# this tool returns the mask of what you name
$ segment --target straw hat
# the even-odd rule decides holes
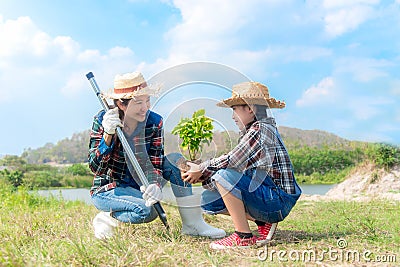
[[[111,91],[103,95],[107,98],[114,99],[129,99],[141,95],[155,95],[160,88],[148,85],[145,80],[143,76],[140,72],[131,72],[133,73],[128,73],[121,75],[116,75],[114,79],[114,88],[109,90]]]
[[[223,100],[217,104],[217,106],[224,107],[231,107],[235,105],[251,105],[251,104],[267,106],[270,108],[285,108],[285,102],[277,100],[269,96],[269,92],[267,86],[264,85],[257,82],[244,82],[234,85],[232,88],[232,97]]]

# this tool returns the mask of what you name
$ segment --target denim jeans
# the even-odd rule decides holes
[[[94,205],[97,209],[108,212],[112,212],[112,216],[118,220],[124,222],[136,224],[149,222],[157,218],[157,213],[154,208],[145,206],[145,201],[142,196],[142,193],[136,188],[128,186],[126,187],[119,186],[111,190],[104,192],[93,194],[92,199]],[[183,197],[192,195],[192,185],[184,182],[181,177],[180,171],[176,166],[176,162],[183,156],[177,153],[173,153],[166,156],[163,165],[163,175],[164,179],[162,185],[163,187],[170,180],[172,190],[176,198],[177,197]]]
[[[236,197],[243,201],[247,213],[253,218],[257,220],[272,223],[282,221],[289,213],[297,201],[301,193],[301,190],[295,180],[295,194],[288,194],[275,184],[269,176],[265,172],[261,171],[256,175],[251,171],[247,171],[243,174],[233,169],[223,169],[216,172],[212,178]],[[211,214],[227,213],[226,207],[220,193],[216,190],[213,191],[207,190],[202,193],[202,208],[206,213]]]

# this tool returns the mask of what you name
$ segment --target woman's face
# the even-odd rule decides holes
[[[150,96],[146,95],[141,95],[143,96],[138,96],[130,100],[127,106],[122,105],[122,107],[121,107],[124,111],[125,115],[124,116],[124,120],[134,120],[139,122],[143,122],[146,118],[146,114],[150,107]]]
[[[233,113],[232,114],[232,118],[235,122],[237,126],[238,126],[240,130],[244,130],[246,125],[254,120],[255,115],[254,114],[250,107],[246,105],[240,105],[236,106],[232,106]]]

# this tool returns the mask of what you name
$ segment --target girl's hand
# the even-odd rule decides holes
[[[202,175],[202,172],[200,170],[194,171],[188,170],[190,171],[186,171],[182,176],[183,181],[186,182],[193,184],[199,182]]]

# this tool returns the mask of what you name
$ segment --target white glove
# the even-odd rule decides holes
[[[143,194],[143,199],[147,202],[144,204],[148,207],[149,207],[162,200],[162,194],[161,190],[159,186],[155,184],[151,184],[146,188],[145,186],[141,186],[140,189],[140,190]]]
[[[115,107],[115,108],[108,110],[103,117],[102,125],[104,129],[104,131],[108,134],[115,134],[115,131],[118,126],[123,127],[122,123],[119,117],[118,107]]]

